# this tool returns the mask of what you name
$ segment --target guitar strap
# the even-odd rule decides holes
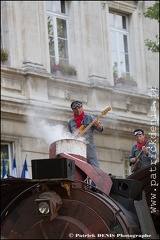
[[[87,114],[85,115],[84,116],[84,117],[82,121],[82,123],[84,126],[85,127],[90,124],[89,116]]]

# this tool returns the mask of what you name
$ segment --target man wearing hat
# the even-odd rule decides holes
[[[130,166],[134,165],[136,162],[138,157],[140,161],[138,163],[135,170],[132,172],[136,172],[142,168],[148,165],[149,165],[156,160],[156,149],[155,144],[151,141],[147,141],[145,137],[144,131],[141,129],[135,129],[133,133],[135,137],[136,140],[136,144],[132,146],[130,153],[129,160]],[[141,151],[141,155],[140,153]],[[138,156],[139,154],[139,158]]]
[[[94,130],[101,132],[103,131],[103,125],[98,121],[94,121],[95,120],[95,118],[94,116],[90,114],[86,114],[83,109],[83,105],[82,102],[78,101],[73,101],[71,104],[71,108],[73,112],[73,117],[69,120],[68,124],[68,128],[69,132],[73,133],[77,131],[82,125],[85,127],[89,125],[90,123],[94,122],[94,124],[88,129],[84,135],[85,139],[86,139],[87,149],[87,159],[88,163],[98,168],[100,167],[99,164],[95,147],[94,138]]]

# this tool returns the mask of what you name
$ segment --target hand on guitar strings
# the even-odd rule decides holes
[[[136,157],[132,158],[130,160],[131,163],[135,163],[137,159]]]
[[[148,148],[144,146],[143,145],[142,150],[147,156],[149,152],[148,153]]]
[[[94,123],[94,127],[95,125],[98,129],[102,129],[102,127],[98,121],[99,120],[95,120]]]

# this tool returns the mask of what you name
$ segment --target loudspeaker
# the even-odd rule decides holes
[[[32,172],[32,179],[51,179],[70,180],[74,181],[75,165],[75,161],[67,158],[58,158],[52,159],[52,158],[50,159],[37,159],[31,160]]]
[[[111,190],[111,192],[118,194],[125,197],[133,199],[138,200],[139,197],[141,192],[143,183],[139,181],[130,179],[119,179],[113,178],[112,180],[113,184]]]

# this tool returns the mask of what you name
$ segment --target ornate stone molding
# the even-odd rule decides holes
[[[3,119],[7,120],[5,119],[9,120],[18,121],[24,122],[27,121],[26,116],[18,114],[9,113],[5,112],[3,112],[1,113],[1,117],[2,121]]]
[[[22,92],[23,84],[23,79],[25,79],[21,76],[15,76],[10,74],[6,74],[2,73],[1,78],[1,84],[2,88],[4,88],[8,90],[20,92]]]
[[[47,71],[43,66],[42,64],[35,63],[28,61],[24,61],[23,64],[22,68],[24,71],[33,70],[35,71],[47,73]]]
[[[132,13],[136,10],[137,6],[136,2],[135,4],[134,1],[106,1],[108,6],[110,9],[126,13]]]
[[[107,78],[99,76],[93,74],[89,76],[89,80],[88,80],[90,85],[95,86],[110,86],[110,84],[107,80]]]

